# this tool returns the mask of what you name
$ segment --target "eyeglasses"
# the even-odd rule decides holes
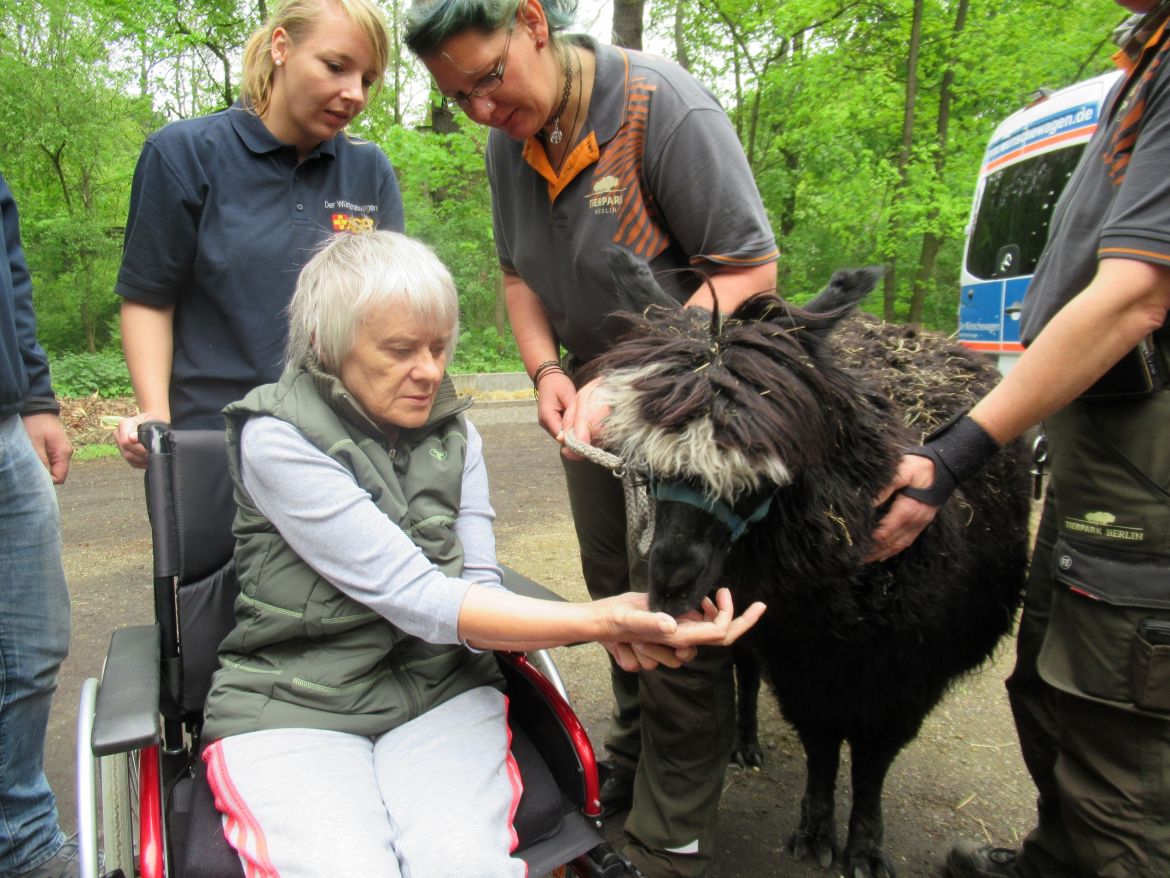
[[[514,27],[514,21],[513,26],[508,29],[507,36],[502,54],[495,68],[476,83],[472,90],[468,92],[457,92],[450,97],[461,109],[466,110],[470,104],[471,98],[486,98],[500,88],[503,84],[504,71],[510,47],[510,42]]]

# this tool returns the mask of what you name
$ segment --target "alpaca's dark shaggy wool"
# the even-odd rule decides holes
[[[773,296],[756,297],[728,317],[658,306],[631,320],[630,335],[607,355],[602,366],[613,410],[605,436],[628,462],[649,468],[659,481],[674,483],[743,514],[771,498],[766,516],[733,543],[726,524],[700,502],[657,501],[650,564],[652,605],[681,613],[716,585],[730,585],[738,606],[763,599],[770,608],[750,635],[787,719],[795,726],[807,751],[808,779],[800,826],[790,842],[793,853],[827,861],[839,855],[850,878],[894,874],[882,847],[881,790],[889,765],[956,677],[982,664],[1011,625],[1020,602],[1027,564],[1029,485],[1024,448],[1014,443],[959,489],[913,546],[885,563],[866,563],[871,534],[883,512],[874,499],[891,478],[904,449],[978,400],[999,378],[992,365],[946,338],[852,313],[876,279],[876,272],[838,272],[827,290],[802,311]],[[853,804],[846,846],[837,851],[832,803],[839,751],[845,741],[853,752]],[[615,275],[633,301],[646,301],[648,274],[619,257]]]

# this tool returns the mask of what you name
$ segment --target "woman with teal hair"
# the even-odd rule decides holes
[[[664,288],[682,304],[729,312],[750,295],[775,289],[777,249],[752,173],[732,125],[712,94],[672,62],[564,33],[576,9],[575,0],[417,0],[410,13],[405,41],[429,69],[439,91],[479,124],[491,127],[485,159],[492,192],[494,233],[510,320],[525,365],[539,395],[538,416],[543,429],[560,442],[567,430],[589,443],[605,411],[589,401],[597,380],[590,364],[616,341],[622,323],[606,317],[619,308],[603,251],[610,245],[624,246],[646,260]],[[627,855],[647,875],[702,875],[709,871],[715,844],[715,817],[734,730],[731,661],[725,650],[712,649],[684,669],[623,672],[624,656],[614,653],[613,684],[617,703],[606,744],[615,769],[602,791],[608,813],[630,804]],[[628,555],[621,487],[608,470],[568,454],[562,455],[588,592],[596,599],[644,586],[645,560]]]

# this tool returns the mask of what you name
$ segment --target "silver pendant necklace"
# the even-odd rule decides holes
[[[565,49],[565,83],[561,101],[554,115],[553,129],[547,136],[548,142],[554,145],[561,143],[564,135],[559,125],[559,121],[565,110],[570,97],[572,84],[572,52]]]

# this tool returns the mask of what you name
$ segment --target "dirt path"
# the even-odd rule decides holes
[[[1031,825],[1034,794],[1018,755],[1001,679],[1010,668],[1011,644],[1005,644],[998,661],[981,674],[964,680],[928,720],[920,736],[896,761],[886,787],[886,841],[901,878],[936,877],[952,840],[963,835],[1013,845]],[[59,796],[63,826],[74,826],[74,728],[78,688],[84,677],[98,675],[112,629],[151,620],[149,536],[143,504],[141,476],[117,460],[77,462],[60,494],[67,572],[73,597],[74,633],[71,655],[64,669],[49,733],[48,771]],[[531,404],[479,404],[471,414],[483,434],[497,515],[498,552],[501,560],[572,599],[585,598],[559,463],[550,442],[535,424]],[[783,846],[796,821],[804,773],[801,747],[768,698],[762,698],[761,736],[768,762],[760,772],[729,769],[721,813],[720,878],[825,876],[824,870],[792,862]],[[599,646],[588,646],[554,651],[575,705],[595,742],[603,740],[608,721],[609,695],[605,656]],[[839,798],[839,832],[844,838],[844,808],[848,801],[846,759]],[[615,836],[621,829],[617,821],[607,828]]]

